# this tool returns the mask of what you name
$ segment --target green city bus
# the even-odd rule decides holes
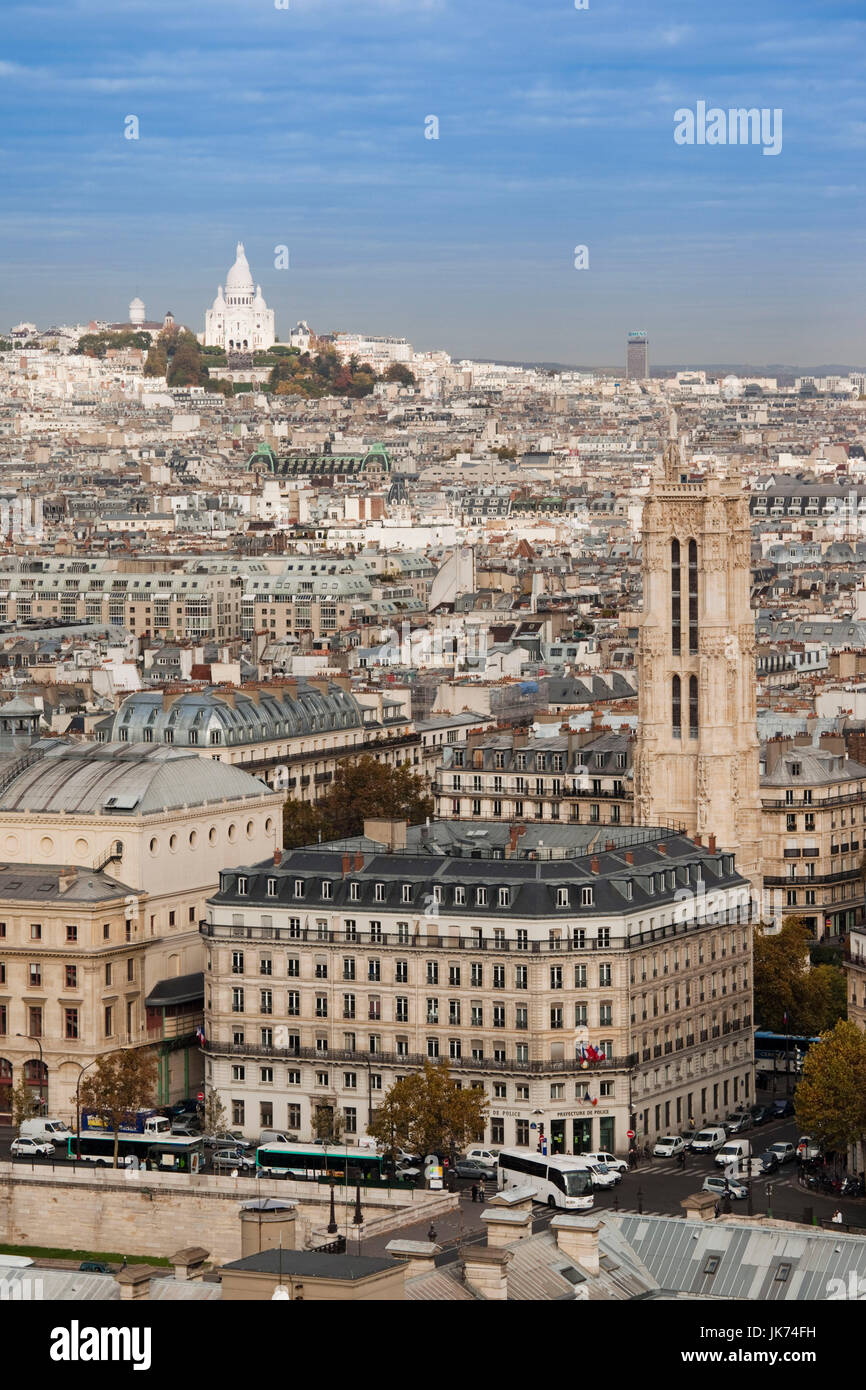
[[[380,1184],[388,1180],[383,1171],[384,1157],[369,1148],[332,1148],[314,1145],[274,1143],[260,1147],[256,1152],[257,1170],[261,1176],[290,1178],[301,1180],[333,1179],[351,1183]]]
[[[196,1173],[203,1169],[203,1144],[200,1138],[178,1137],[120,1133],[118,1148],[118,1166],[125,1167],[137,1166],[153,1170]],[[80,1137],[70,1136],[67,1142],[67,1157],[91,1162],[98,1166],[113,1166],[115,1137],[113,1132],[84,1132]]]

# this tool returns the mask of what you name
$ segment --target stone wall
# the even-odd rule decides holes
[[[189,1177],[160,1173],[139,1173],[130,1179],[112,1170],[88,1171],[81,1169],[59,1172],[50,1168],[0,1162],[0,1243],[166,1257],[183,1247],[197,1245],[208,1249],[212,1262],[225,1262],[241,1258],[240,1205],[257,1196],[297,1201],[296,1244],[301,1249],[327,1227],[329,1216],[327,1190],[280,1180],[262,1181],[207,1175]],[[446,1193],[387,1191],[361,1195],[365,1222],[361,1235],[378,1234],[435,1217],[457,1205],[457,1198]],[[335,1213],[340,1232],[354,1239],[358,1232],[352,1223],[354,1189],[349,1202],[337,1200]]]

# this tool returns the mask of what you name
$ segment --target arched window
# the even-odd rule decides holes
[[[682,714],[682,703],[681,680],[680,675],[674,675],[672,683],[672,733],[674,738],[681,738]]]
[[[699,726],[698,695],[698,678],[694,675],[689,676],[689,695],[688,699],[689,707],[689,734],[691,738],[697,738]]]
[[[679,655],[681,651],[681,579],[680,544],[678,540],[674,539],[671,544],[671,650],[674,655]]]
[[[689,654],[696,654],[698,650],[698,569],[697,546],[696,542],[693,538],[688,545],[689,635]]]

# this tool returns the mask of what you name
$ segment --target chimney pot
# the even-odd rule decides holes
[[[659,854],[666,855],[667,853],[667,847],[665,843],[659,843],[657,847]]]
[[[702,833],[696,833],[694,837],[694,842],[696,846],[702,846]]]

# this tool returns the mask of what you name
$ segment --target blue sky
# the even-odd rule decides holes
[[[197,330],[241,239],[282,334],[301,316],[319,330],[390,332],[462,355],[604,364],[622,361],[627,330],[648,329],[653,362],[864,362],[863,174],[866,157],[866,20],[861,0],[751,0],[708,6],[689,0],[593,0],[581,11],[569,0],[295,0],[283,11],[271,0],[4,0],[0,76],[0,325],[125,317],[128,300],[139,293],[153,318],[168,309]],[[784,148],[775,158],[752,146],[677,146],[673,112],[703,100],[709,105],[782,108]],[[290,247],[290,269],[274,269],[274,247]],[[577,244],[589,246],[589,270],[573,269]],[[128,115],[139,117],[140,139],[123,138]],[[425,117],[438,116],[439,140],[425,140]]]

